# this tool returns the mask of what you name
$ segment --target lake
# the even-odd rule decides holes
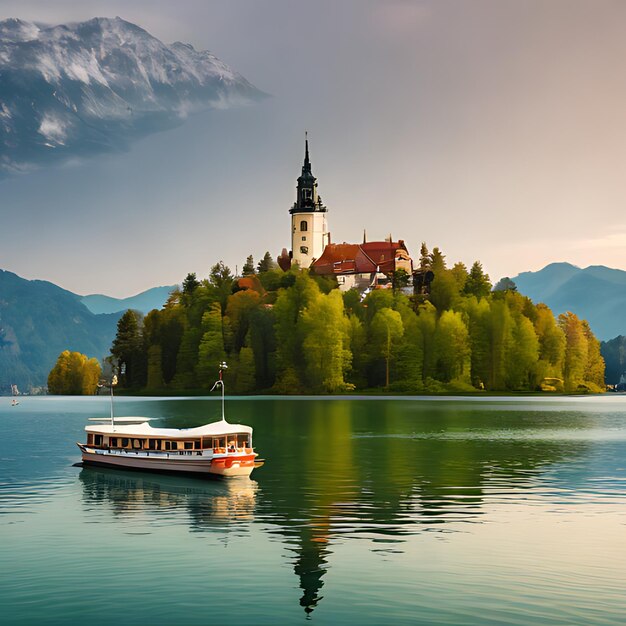
[[[0,398],[0,605],[3,624],[247,624],[452,624],[623,624],[626,620],[626,396],[599,397],[449,398],[227,398],[227,419],[253,426],[255,447],[267,464],[253,472],[251,479],[212,480],[76,467],[87,417],[108,415],[107,398],[22,397],[19,407],[10,407],[10,398]],[[116,414],[164,418],[154,424],[185,428],[220,418],[219,400],[202,398],[116,398]]]

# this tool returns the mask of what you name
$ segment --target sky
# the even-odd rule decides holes
[[[115,15],[139,25],[164,42],[183,41],[211,51],[272,97],[258,104],[190,117],[183,126],[136,141],[128,152],[52,167],[0,181],[0,267],[26,277],[48,280],[79,294],[100,293],[123,298],[155,286],[180,283],[189,271],[205,278],[216,260],[240,269],[249,253],[258,259],[268,250],[275,256],[290,244],[289,215],[303,158],[304,131],[308,131],[313,169],[325,204],[332,241],[361,242],[365,228],[368,239],[403,238],[416,258],[422,241],[441,248],[450,263],[480,261],[493,280],[535,270],[555,261],[626,269],[626,72],[622,71],[626,50],[626,3],[619,0],[183,0],[0,0],[0,19],[15,17],[54,24]]]

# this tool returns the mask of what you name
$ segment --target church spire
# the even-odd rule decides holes
[[[311,165],[309,156],[308,141],[308,133],[309,132],[305,131],[305,156],[302,171],[303,176],[306,174],[311,174]]]

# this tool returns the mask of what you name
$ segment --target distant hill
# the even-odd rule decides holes
[[[178,287],[176,284],[172,286],[166,286],[156,287],[127,298],[119,299],[99,294],[88,295],[81,298],[81,302],[93,313],[98,314],[123,312],[129,309],[137,310],[145,314],[154,309],[160,309],[165,303],[171,291]]]
[[[536,272],[524,272],[512,278],[521,293],[528,296],[535,302],[544,302],[557,314],[570,311],[587,320],[596,336],[602,340],[608,340],[621,335],[626,335],[626,271],[600,266],[592,266],[585,268],[580,268],[568,263],[553,263]]]
[[[60,353],[67,349],[80,352],[100,360],[109,353],[109,349],[116,332],[116,324],[121,314],[95,315],[80,301],[80,297],[49,282],[37,280],[26,280],[11,272],[0,270],[0,393],[8,393],[11,384],[17,384],[22,392],[33,386],[41,386],[46,384],[48,374]]]

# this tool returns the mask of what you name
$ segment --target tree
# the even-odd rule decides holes
[[[565,335],[566,342],[564,366],[564,382],[566,391],[575,391],[584,386],[585,374],[587,364],[588,352],[588,341],[581,321],[573,312],[567,312],[559,315],[558,322]]]
[[[372,321],[370,328],[371,335],[375,350],[385,361],[385,387],[389,389],[390,375],[390,363],[397,355],[401,339],[404,333],[404,328],[400,314],[392,309],[388,308],[384,308],[377,312]]]
[[[188,296],[192,295],[196,288],[200,286],[200,282],[197,280],[196,273],[188,273],[186,277],[183,282],[183,294]]]
[[[493,288],[493,292],[504,291],[517,291],[517,287],[514,281],[507,277],[502,277],[496,284]]]
[[[164,388],[164,383],[162,369],[162,347],[158,344],[149,346],[148,350],[147,379],[146,388],[152,390],[158,390]]]
[[[336,289],[326,295],[318,292],[301,316],[301,330],[303,337],[303,350],[306,367],[306,379],[315,391],[325,391],[331,393],[345,389],[344,373],[349,369],[351,361],[351,353],[349,349],[349,333],[348,322],[344,315],[343,300],[341,293]]]
[[[482,265],[479,261],[475,261],[471,268],[463,291],[465,295],[473,295],[479,298],[488,296],[492,287],[488,274],[484,273]]]
[[[222,309],[222,313],[224,313],[226,308],[228,298],[232,291],[234,280],[232,273],[229,267],[225,265],[221,260],[211,268],[209,276],[209,283],[215,293],[216,299],[220,302]]]
[[[66,350],[60,354],[55,365],[50,372],[48,378],[48,393],[56,395],[92,395],[96,392],[101,373],[101,366],[95,358],[89,358],[83,354]]]
[[[240,349],[237,366],[235,390],[241,393],[246,393],[254,391],[256,385],[255,374],[255,369],[254,354],[252,348],[246,347],[245,346]]]
[[[605,363],[600,350],[600,343],[594,335],[587,321],[583,319],[582,324],[584,334],[587,340],[587,360],[585,366],[584,379],[586,384],[591,391],[598,392],[605,391]]]
[[[177,356],[176,367],[176,373],[172,381],[172,385],[179,389],[192,389],[196,387],[196,378],[195,373],[198,360],[199,346],[202,335],[201,329],[193,326],[188,326],[184,331]]]
[[[453,380],[469,383],[471,362],[470,357],[471,351],[468,330],[460,313],[453,311],[444,311],[437,323],[435,334],[435,350],[438,374],[437,379],[443,382],[449,382]]]
[[[539,341],[532,322],[526,317],[518,314],[514,319],[515,323],[512,332],[512,344],[508,356],[505,379],[507,388],[512,390],[533,389],[539,382],[537,372],[537,368],[539,353]]]
[[[425,242],[422,242],[420,250],[420,255],[419,268],[423,271],[427,270],[431,268],[431,261],[430,254],[427,247]]]
[[[301,272],[291,288],[280,290],[273,311],[275,321],[276,353],[276,377],[275,386],[277,391],[287,393],[297,393],[302,387],[302,382],[304,374],[304,363],[302,357],[302,336],[299,321],[303,311],[314,301],[319,293],[319,288],[306,272]]]
[[[198,362],[196,370],[197,380],[202,387],[210,387],[221,362],[225,360],[226,355],[222,329],[222,318],[220,305],[216,303],[211,307],[211,310],[205,313],[202,319],[202,328],[203,332],[198,351]]]
[[[398,353],[396,368],[398,381],[395,385],[399,390],[415,392],[421,391],[423,379],[424,341],[422,333],[422,328],[417,314],[413,314],[403,322],[404,326],[404,333],[402,343]]]
[[[277,264],[273,260],[268,250],[259,262],[257,267],[259,273],[267,272],[275,268]]]
[[[404,288],[408,286],[410,277],[406,270],[402,269],[398,269],[393,272],[392,277],[392,286],[394,290],[399,290]]]
[[[536,318],[534,324],[539,343],[539,360],[537,365],[539,382],[545,378],[559,379],[562,383],[563,377],[563,368],[565,356],[566,340],[564,332],[558,325],[550,309],[545,304],[539,303],[536,308]]]
[[[247,276],[255,274],[255,269],[253,257],[254,256],[250,255],[246,259],[246,261],[242,269],[242,275]]]
[[[244,344],[245,339],[249,329],[250,319],[253,313],[258,307],[261,300],[260,294],[253,290],[248,289],[229,296],[226,311],[226,316],[230,321],[233,333],[233,351],[238,352]]]
[[[125,363],[125,374],[120,376],[120,383],[127,387],[140,387],[145,385],[146,362],[141,331],[143,316],[139,312],[128,309],[121,317],[117,325],[117,332],[111,348],[111,353],[117,360],[120,366]]]

